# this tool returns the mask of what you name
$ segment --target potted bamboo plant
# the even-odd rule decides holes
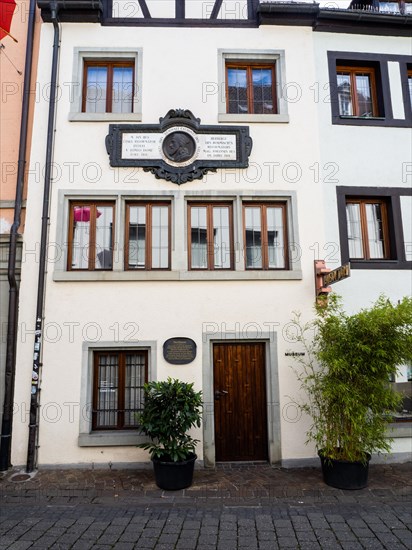
[[[391,387],[389,380],[397,371],[398,366],[412,360],[412,298],[405,298],[394,305],[382,295],[372,307],[351,315],[343,311],[340,296],[330,295],[325,301],[317,303],[315,320],[303,325],[300,316],[296,314],[295,321],[299,327],[297,339],[304,347],[305,355],[297,358],[299,365],[295,370],[308,399],[299,407],[312,418],[312,424],[307,433],[307,442],[314,442],[320,458],[325,482],[329,485],[345,489],[359,489],[366,486],[369,460],[373,452],[390,452],[391,439],[387,437],[387,425],[391,420],[391,415],[397,408],[401,398]]]
[[[197,440],[187,433],[193,427],[200,427],[202,404],[202,393],[193,391],[193,383],[187,383],[169,378],[165,381],[153,381],[145,384],[144,389],[145,398],[143,412],[138,416],[139,426],[142,432],[149,437],[150,441],[137,445],[142,448],[148,450],[153,463],[156,482],[159,487],[166,490],[177,490],[185,488],[192,484],[194,465],[197,457],[195,451]]]

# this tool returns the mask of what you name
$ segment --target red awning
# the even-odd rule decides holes
[[[15,0],[0,0],[0,41],[6,36],[10,36],[13,40],[17,42],[17,41],[10,33],[11,24],[13,16],[16,6]]]

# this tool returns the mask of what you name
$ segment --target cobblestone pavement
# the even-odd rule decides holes
[[[344,491],[324,486],[319,469],[312,468],[288,470],[262,465],[219,466],[216,470],[196,470],[192,487],[183,491],[167,492],[156,488],[151,470],[41,470],[28,479],[24,472],[10,471],[0,477],[0,549],[23,550],[27,549],[130,550],[212,550],[341,549],[349,550],[362,549],[412,549],[412,464],[396,465],[370,465],[369,487],[359,491]]]

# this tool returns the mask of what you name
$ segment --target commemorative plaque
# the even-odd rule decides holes
[[[192,339],[183,337],[174,337],[176,338],[171,338],[165,341],[163,345],[163,355],[165,360],[171,364],[180,365],[191,363],[196,357],[196,351],[197,347],[195,342]]]
[[[179,185],[197,179],[201,179],[209,171],[215,171],[219,168],[247,168],[252,146],[252,140],[247,126],[203,126],[190,110],[176,109],[168,112],[164,118],[160,118],[158,125],[109,125],[109,133],[106,139],[106,148],[109,155],[111,166],[134,167],[143,167],[144,171],[150,171],[157,178],[161,178]]]

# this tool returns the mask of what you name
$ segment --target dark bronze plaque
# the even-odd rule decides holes
[[[163,141],[162,146],[163,152],[168,159],[176,163],[184,162],[193,157],[196,148],[196,144],[191,136],[183,131],[176,131],[167,135]]]
[[[163,355],[165,360],[171,364],[179,365],[192,363],[196,356],[196,344],[191,338],[177,337],[168,339],[163,345]]]
[[[169,110],[165,117],[159,119],[159,124],[109,125],[109,133],[106,137],[106,148],[110,158],[110,165],[124,167],[142,167],[144,171],[153,173],[156,178],[161,178],[179,185],[188,182],[202,178],[207,172],[225,168],[247,168],[252,146],[252,140],[247,126],[211,126],[201,125],[200,119],[196,118],[191,111],[182,109]]]

